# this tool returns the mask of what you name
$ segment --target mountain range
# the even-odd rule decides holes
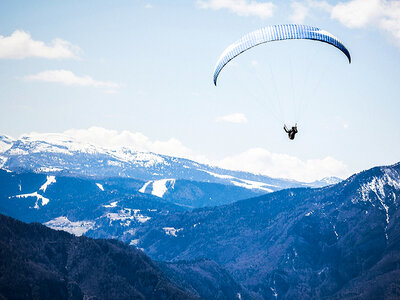
[[[156,262],[157,268],[171,285],[190,296],[206,299],[293,299],[301,298],[336,299],[395,299],[400,297],[400,234],[398,202],[400,195],[400,164],[373,168],[354,175],[345,180],[327,179],[310,184],[236,171],[225,170],[183,159],[150,153],[138,152],[128,148],[109,149],[68,140],[65,136],[52,135],[43,137],[28,136],[15,140],[2,136],[0,144],[0,212],[26,222],[39,222],[51,228],[94,238],[117,239],[143,252]]]
[[[0,168],[15,171],[25,170],[39,173],[93,177],[100,178],[119,177],[136,178],[147,182],[145,191],[153,191],[157,194],[162,194],[163,190],[166,190],[165,183],[167,179],[171,181],[175,179],[203,182],[217,183],[245,188],[255,192],[262,193],[271,192],[285,188],[298,187],[319,187],[336,183],[341,179],[333,177],[326,178],[310,183],[303,183],[292,180],[271,178],[267,176],[238,171],[227,170],[196,162],[186,159],[157,154],[149,152],[140,152],[132,148],[124,147],[107,148],[88,143],[83,143],[63,134],[32,134],[23,136],[18,139],[13,139],[7,136],[0,136]]]
[[[400,236],[398,201],[400,194],[400,163],[392,166],[374,168],[354,175],[338,184],[320,188],[296,188],[283,190],[221,206],[186,210],[159,197],[139,192],[131,195],[129,183],[136,188],[136,181],[124,178],[101,183],[88,179],[29,173],[0,172],[0,212],[24,220],[39,221],[52,228],[71,232],[78,236],[82,235],[119,239],[142,251],[158,262],[158,266],[169,281],[191,296],[206,299],[279,299],[308,298],[349,299],[394,299],[400,295]],[[34,247],[44,247],[49,242],[45,239],[42,244]],[[8,196],[16,193],[21,196]]]

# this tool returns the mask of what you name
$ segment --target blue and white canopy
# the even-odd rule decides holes
[[[348,59],[349,63],[351,63],[351,57],[349,52],[340,40],[330,33],[319,28],[305,25],[287,24],[285,25],[275,25],[262,28],[252,32],[242,37],[242,38],[231,45],[223,52],[216,64],[214,74],[214,84],[216,85],[219,74],[225,65],[235,57],[251,48],[261,44],[273,41],[292,39],[305,39],[318,41],[327,43],[337,48],[345,54]]]

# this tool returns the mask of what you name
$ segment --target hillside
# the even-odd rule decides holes
[[[65,232],[55,231],[39,224],[25,224],[0,214],[0,297],[6,299],[170,299],[196,299],[193,295],[176,286],[168,280],[156,264],[141,252],[120,242],[109,240],[95,240],[84,237],[79,238]]]

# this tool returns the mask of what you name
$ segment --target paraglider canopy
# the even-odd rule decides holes
[[[305,25],[288,24],[284,25],[275,25],[262,28],[252,32],[242,37],[242,38],[231,45],[224,51],[217,62],[215,67],[213,81],[216,86],[218,77],[221,71],[227,63],[240,54],[255,46],[269,42],[283,40],[292,40],[299,39],[312,40],[327,43],[339,49],[347,58],[350,64],[351,62],[351,57],[349,52],[340,40],[330,33],[319,28]]]

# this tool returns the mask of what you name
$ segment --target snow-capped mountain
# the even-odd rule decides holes
[[[32,171],[37,173],[75,175],[93,177],[122,177],[135,178],[148,181],[142,188],[143,192],[149,192],[155,195],[161,195],[174,186],[171,182],[177,179],[205,182],[219,183],[241,187],[251,190],[267,193],[285,188],[309,186],[316,187],[332,184],[332,182],[323,180],[308,184],[286,179],[278,179],[246,172],[226,170],[186,159],[157,154],[149,152],[141,152],[134,149],[125,147],[113,148],[100,147],[92,144],[79,142],[65,135],[59,134],[30,134],[15,140],[6,136],[0,136],[0,168],[13,171]],[[168,187],[164,184],[168,183]]]
[[[309,184],[310,187],[322,187],[336,184],[342,181],[342,179],[334,176],[330,177],[325,177],[320,180],[315,181]]]

